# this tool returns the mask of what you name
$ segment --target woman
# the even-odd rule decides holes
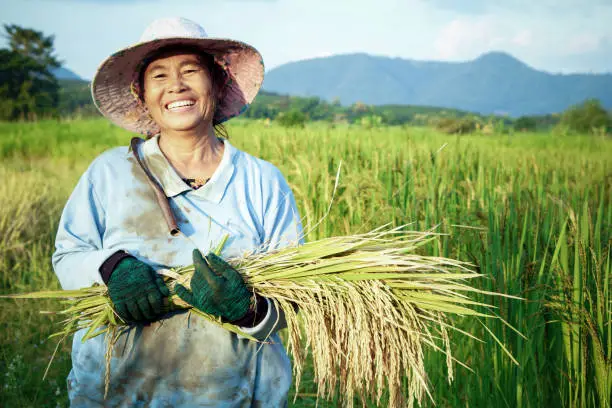
[[[64,210],[57,235],[53,266],[64,290],[106,283],[116,311],[130,325],[114,347],[108,397],[104,399],[106,341],[102,336],[82,342],[83,332],[75,336],[68,385],[71,406],[212,406],[216,407],[285,406],[291,379],[290,363],[276,332],[283,315],[269,300],[252,295],[236,271],[223,260],[255,250],[264,250],[300,243],[302,231],[293,195],[282,175],[274,166],[234,148],[226,139],[218,138],[221,123],[241,113],[255,97],[264,76],[260,54],[246,43],[208,38],[201,27],[186,19],[164,19],[153,22],[145,31],[139,43],[115,53],[101,64],[93,81],[92,93],[99,111],[117,125],[149,136],[133,153],[125,147],[114,148],[97,157],[79,181]],[[154,270],[191,264],[197,268],[189,290],[179,287],[176,293],[193,306],[239,326],[243,332],[267,342],[259,343],[242,338],[208,321],[188,313],[163,314],[163,306],[169,291]],[[171,234],[148,176],[162,189],[181,233]],[[203,256],[228,236],[220,257]]]

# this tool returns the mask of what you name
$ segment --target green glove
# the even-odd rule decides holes
[[[204,312],[215,316],[219,316],[226,321],[231,322],[236,321],[246,315],[250,308],[252,295],[245,284],[240,274],[230,265],[211,251],[204,259],[197,249],[192,252],[195,271],[191,280],[191,291],[180,285],[175,285],[175,292],[182,299],[194,307]]]
[[[144,321],[152,321],[164,313],[163,308],[163,298],[169,296],[169,291],[162,278],[148,265],[133,257],[127,257],[120,261],[113,271],[107,284],[110,297],[116,312],[125,322]]]

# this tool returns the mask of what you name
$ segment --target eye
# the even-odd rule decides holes
[[[155,79],[162,79],[166,77],[166,74],[160,73],[156,74],[154,74],[153,77]]]

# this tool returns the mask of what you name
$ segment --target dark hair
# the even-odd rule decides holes
[[[145,57],[138,68],[138,97],[144,104],[144,74],[148,66],[155,60],[161,57],[181,53],[188,53],[197,55],[200,63],[210,74],[213,87],[215,110],[217,102],[223,98],[226,87],[225,86],[228,80],[228,75],[224,69],[217,63],[212,55],[195,46],[183,45],[178,46],[174,45],[163,47],[151,53]],[[229,139],[229,135],[225,126],[220,122],[216,123],[213,116],[213,126],[216,134]]]

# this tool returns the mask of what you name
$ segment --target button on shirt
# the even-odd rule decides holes
[[[98,267],[117,250],[124,250],[156,269],[177,267],[192,264],[191,253],[197,247],[204,255],[228,237],[220,255],[225,259],[302,243],[302,229],[293,194],[279,170],[271,164],[239,150],[225,140],[222,160],[210,180],[197,190],[191,189],[173,169],[159,148],[157,136],[141,144],[139,154],[167,196],[181,232],[177,237],[171,235],[145,174],[127,147],[114,148],[97,157],[81,178],[66,205],[60,221],[53,260],[54,269],[63,289],[76,289],[102,282]],[[255,327],[241,329],[257,339],[268,339],[264,344],[244,339],[190,312],[174,313],[148,325],[132,325],[119,339],[114,347],[111,368],[111,385],[107,399],[103,400],[106,344],[103,335],[82,343],[83,331],[76,334],[73,341],[72,368],[68,378],[69,394],[72,407],[115,406],[161,406],[268,407],[285,406],[291,379],[291,369],[287,355],[276,332],[282,314],[270,301],[267,316]]]

